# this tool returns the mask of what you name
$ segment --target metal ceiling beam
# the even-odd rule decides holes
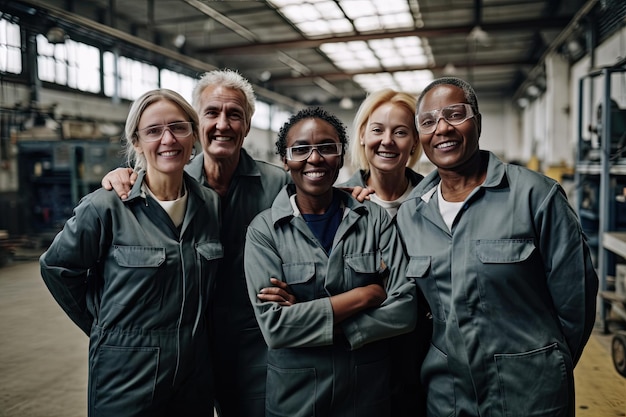
[[[207,2],[203,2],[198,0],[182,0],[186,3],[204,14],[220,23],[227,28],[250,42],[258,42],[258,37],[247,29],[209,6]]]
[[[588,0],[578,11],[572,19],[570,23],[564,28],[544,52],[535,65],[529,72],[526,77],[526,79],[517,89],[513,95],[513,100],[519,99],[524,93],[528,86],[532,84],[536,78],[544,72],[544,67],[546,58],[557,50],[577,28],[580,24],[593,9],[600,0]]]
[[[81,16],[52,6],[43,1],[35,0],[21,1],[20,2],[34,8],[32,12],[41,11],[47,14],[51,19],[72,26],[76,26],[110,38],[111,39],[120,41],[132,46],[152,52],[181,63],[189,67],[202,71],[210,71],[218,68],[202,61],[155,44],[122,31]],[[257,85],[254,85],[254,89],[257,96],[262,97],[290,108],[301,108],[303,104],[289,97],[277,93]]]
[[[91,31],[98,34],[103,35],[111,39],[122,41],[128,44],[178,61],[198,70],[209,71],[217,68],[201,60],[192,58],[188,55],[184,55],[172,50],[158,45],[109,26],[67,11],[52,6],[43,1],[35,0],[29,0],[20,2],[29,5],[37,10],[47,14],[53,21],[64,22],[69,25],[73,25],[85,30]],[[105,40],[100,37],[101,41]]]
[[[430,37],[439,37],[457,34],[469,34],[475,28],[473,24],[431,28],[415,28],[410,30],[343,36],[337,36],[314,39],[302,39],[289,41],[257,43],[228,47],[204,48],[195,48],[194,53],[224,54],[224,55],[245,53],[249,54],[260,53],[275,49],[306,48],[316,48],[325,43],[331,43],[369,40],[411,36]],[[562,29],[570,22],[571,18],[557,17],[555,18],[547,18],[524,20],[504,21],[493,23],[482,23],[481,28],[488,33],[518,31],[534,32],[538,30],[549,29]]]
[[[353,71],[330,72],[318,73],[313,73],[309,75],[295,76],[297,77],[289,76],[282,77],[272,75],[271,82],[278,84],[296,82],[300,82],[304,80],[313,80],[319,77],[323,77],[330,81],[350,80],[354,75],[366,74],[393,73],[405,71],[422,70],[431,70],[438,71],[443,70],[448,63],[443,65],[427,66],[393,67],[393,68]],[[470,64],[461,61],[457,62],[450,62],[458,69],[465,69],[481,67],[481,68],[492,67],[531,67],[536,64],[536,60],[513,60],[505,61],[501,60],[495,61],[482,61]]]

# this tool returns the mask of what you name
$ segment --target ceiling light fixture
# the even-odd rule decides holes
[[[539,96],[541,92],[538,86],[532,84],[530,85],[529,85],[526,91],[529,96],[534,98],[535,97]]]
[[[468,40],[473,41],[483,46],[490,46],[490,41],[489,34],[485,31],[478,25],[471,30],[467,37]]]
[[[64,29],[63,29],[59,27],[55,26],[50,28],[46,34],[46,38],[50,44],[61,44],[65,43],[66,39],[68,39],[68,37]]]
[[[173,42],[174,46],[179,49],[183,47],[186,41],[186,39],[185,35],[181,34],[179,34],[174,38]]]
[[[339,103],[339,107],[342,109],[347,110],[353,109],[354,105],[354,104],[351,98],[346,96],[342,98]]]
[[[268,70],[264,70],[266,71],[263,71],[259,74],[258,79],[262,82],[266,82],[270,80],[272,75],[272,73]]]
[[[457,70],[454,64],[450,62],[449,62],[444,66],[443,70],[443,74],[446,75],[451,76],[456,74],[457,72]]]
[[[523,109],[524,108],[526,108],[529,104],[530,103],[528,98],[522,97],[517,100],[517,102],[518,106]]]

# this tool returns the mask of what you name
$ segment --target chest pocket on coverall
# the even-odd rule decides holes
[[[289,286],[297,300],[310,301],[316,298],[315,266],[315,262],[305,262],[301,263],[282,264],[282,267],[285,281]]]
[[[381,257],[380,252],[371,252],[367,253],[346,255],[344,258],[346,264],[350,269],[350,281],[344,291],[354,288],[366,286],[372,284],[379,284],[385,286],[384,278],[388,275],[388,270],[384,264]]]
[[[210,285],[212,289],[215,282],[214,275],[216,274],[210,274],[211,270],[216,268],[215,261],[223,258],[224,252],[222,244],[218,241],[211,241],[198,243],[195,246],[198,256],[199,277],[204,280],[207,276],[214,277]]]
[[[164,292],[162,284],[159,279],[159,268],[166,260],[166,250],[162,247],[136,246],[129,246],[113,245],[113,256],[118,266],[114,281],[104,284],[110,287],[104,291],[116,295],[114,302],[120,305],[133,305],[139,302],[147,305],[160,303]],[[130,287],[133,291],[127,291]]]

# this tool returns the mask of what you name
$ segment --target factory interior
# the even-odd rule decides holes
[[[280,127],[290,115],[307,106],[322,106],[337,115],[351,130],[358,104],[376,89],[388,87],[418,95],[429,82],[444,75],[463,78],[476,89],[483,121],[480,148],[490,150],[505,161],[529,167],[560,182],[579,218],[589,244],[600,283],[597,318],[593,334],[575,371],[577,416],[626,416],[626,2],[622,0],[275,0],[246,1],[170,0],[0,0],[0,316],[0,417],[77,417],[86,415],[86,390],[88,338],[68,320],[47,292],[39,274],[38,260],[83,196],[99,188],[104,174],[127,163],[121,153],[123,128],[131,103],[147,90],[160,87],[175,90],[191,103],[194,84],[204,72],[224,68],[236,70],[252,83],[257,101],[251,129],[243,146],[253,158],[283,166],[273,147]],[[424,176],[435,168],[423,155],[415,169]],[[346,180],[354,171],[346,163],[338,181]]]

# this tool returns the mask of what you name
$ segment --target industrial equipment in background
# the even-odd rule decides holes
[[[109,171],[125,164],[121,140],[122,125],[108,122],[54,116],[54,107],[46,109],[31,107],[27,109],[2,109],[3,125],[1,132],[3,148],[2,156],[4,189],[0,189],[0,264],[7,263],[15,253],[16,246],[24,245],[36,248],[45,248],[71,215],[74,208],[83,196],[100,187],[101,178]],[[17,182],[6,188],[6,182]]]

